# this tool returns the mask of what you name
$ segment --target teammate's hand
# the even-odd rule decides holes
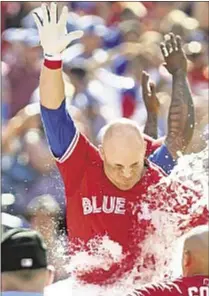
[[[172,32],[167,35],[170,39],[164,38],[164,42],[161,43],[160,48],[161,46],[161,51],[165,61],[164,65],[168,71],[168,72],[172,74],[172,75],[176,73],[176,71],[181,70],[185,72],[186,74],[187,70],[187,59],[185,54],[182,48],[180,36],[175,36]]]
[[[148,113],[153,113],[158,114],[160,106],[159,100],[158,99],[156,95],[156,87],[154,83],[153,82],[149,82],[149,74],[144,71],[143,70],[142,77],[142,91],[144,103]]]
[[[82,31],[75,31],[67,34],[66,29],[66,25],[68,17],[68,9],[65,5],[63,8],[59,20],[57,13],[57,4],[52,2],[50,7],[46,4],[42,4],[41,8],[42,8],[43,19],[41,19],[37,12],[33,13],[34,20],[37,26],[39,33],[41,44],[43,48],[45,54],[53,56],[59,54],[74,40],[79,38],[83,35]]]

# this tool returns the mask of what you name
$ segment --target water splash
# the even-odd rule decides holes
[[[179,233],[178,229],[179,215],[173,215],[157,210],[151,213],[153,223],[157,230],[144,241],[141,255],[137,262],[136,266],[130,274],[122,279],[112,286],[106,288],[93,285],[79,284],[73,276],[66,280],[57,283],[46,289],[46,296],[60,295],[77,296],[85,295],[98,296],[118,296],[126,295],[131,289],[152,281],[156,282],[166,278],[170,279],[181,274],[181,270],[182,238],[178,238]],[[193,205],[191,212],[195,212],[201,207],[208,205],[208,191],[209,179],[208,166],[209,162],[208,153],[208,147],[199,153],[180,157],[177,165],[169,177],[163,180],[168,185],[171,181],[182,181],[186,186],[201,192],[203,197]],[[90,266],[94,265],[101,266],[108,268],[109,263],[100,256],[103,252],[108,258],[110,253],[112,258],[116,261],[120,259],[121,254],[121,250],[120,246],[110,241],[106,236],[100,245],[98,254],[94,259],[86,253],[77,254],[73,261],[75,267],[76,262],[80,264],[84,262],[90,262]],[[147,254],[154,254],[156,263],[153,269],[152,261],[138,272],[137,265],[143,265],[143,261]],[[181,187],[178,198],[183,204],[181,192]],[[150,213],[146,212],[146,205],[144,214],[149,218]],[[73,267],[68,265],[68,269]],[[133,280],[137,277],[138,280]]]

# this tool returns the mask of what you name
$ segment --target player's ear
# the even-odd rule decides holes
[[[183,257],[183,265],[186,269],[187,268],[191,265],[191,260],[192,260],[190,251],[186,250],[184,250]]]
[[[104,150],[101,144],[98,146],[100,156],[103,161],[104,161]]]
[[[45,286],[48,286],[52,284],[54,280],[55,274],[55,269],[52,265],[48,265],[50,266],[47,266],[47,271],[46,282]]]
[[[144,140],[144,149],[146,155],[147,147],[147,141]]]

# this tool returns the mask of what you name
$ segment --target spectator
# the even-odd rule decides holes
[[[202,90],[204,90],[208,89],[209,85],[209,72],[207,52],[207,45],[196,41],[193,41],[185,45],[185,51],[187,55],[188,58],[191,62],[188,75],[192,88],[193,93],[197,95],[200,95]]]
[[[86,69],[84,61],[77,59],[72,63],[64,62],[63,69],[64,72],[70,80],[71,83],[74,88],[74,93],[70,100],[70,105],[77,107],[82,113],[87,122],[87,126],[88,126],[90,130],[89,137],[95,144],[96,138],[99,131],[106,123],[106,119],[102,115],[101,109],[104,102],[101,102],[98,98],[93,95],[89,89],[88,84],[88,76],[87,67]]]
[[[2,64],[1,70],[2,86],[2,105],[1,103],[2,108],[1,112],[2,120],[3,125],[8,120],[10,112],[11,96],[11,89],[8,77],[9,68],[7,64],[3,62],[1,62]]]
[[[14,214],[23,214],[27,205],[34,196],[50,193],[55,196],[63,211],[64,202],[62,182],[59,176],[57,169],[55,169],[55,163],[47,147],[46,139],[41,126],[40,113],[40,107],[36,104],[31,104],[20,110],[4,127],[2,135],[2,149],[3,153],[2,162],[2,193],[12,192],[16,197],[15,202],[8,210]]]
[[[196,153],[200,152],[207,147],[207,143],[205,140],[205,130],[209,123],[208,108],[209,102],[208,91],[206,91],[206,92],[199,96],[194,96],[194,100],[195,120],[195,127],[192,139],[188,146],[186,150],[186,154]]]
[[[41,55],[38,36],[35,29],[10,28],[3,32],[2,37],[5,42],[9,43],[9,49],[4,53],[3,59],[9,66],[8,78],[11,88],[11,98],[9,108],[9,118],[13,117],[17,112],[28,104],[32,93],[38,85],[40,68]],[[27,76],[27,83],[24,81]]]
[[[64,230],[60,231],[59,226],[59,222],[61,219],[61,213],[59,205],[53,197],[49,195],[42,195],[34,198],[28,205],[25,214],[31,225],[31,228],[37,231],[42,235],[47,247],[48,251],[47,256],[49,264],[55,266],[55,280],[60,280],[67,277],[66,269],[67,261],[66,259],[67,257],[65,253],[66,247],[66,239],[63,231]]]
[[[1,280],[3,296],[16,295],[22,295],[35,296],[42,295],[45,287],[53,282],[53,269],[47,264],[47,250],[42,238],[36,231],[25,229],[13,229],[5,233],[2,238],[1,245],[2,258],[1,263]]]

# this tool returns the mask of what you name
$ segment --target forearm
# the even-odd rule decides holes
[[[145,126],[144,133],[155,139],[159,138],[158,137],[157,124],[157,114],[153,113],[148,113],[146,124]]]
[[[7,126],[4,128],[3,132],[2,141],[2,149],[6,148],[7,144],[8,146],[14,138],[22,136],[27,130],[31,128],[35,128],[39,127],[40,115],[41,114],[37,114],[29,115],[26,111],[26,107],[24,108],[18,112],[18,114],[8,121]]]
[[[181,151],[183,154],[185,150],[192,138],[194,127],[194,109],[193,102],[186,75],[184,71],[178,70],[173,76],[172,97],[171,104],[169,112],[168,121],[168,134],[166,138],[166,144],[169,151],[173,158],[176,159],[177,157],[177,152]]]
[[[49,109],[55,109],[59,108],[65,97],[64,88],[64,83],[62,75],[62,68],[54,70],[46,68],[48,67],[43,66],[40,77],[40,91],[41,105]]]

